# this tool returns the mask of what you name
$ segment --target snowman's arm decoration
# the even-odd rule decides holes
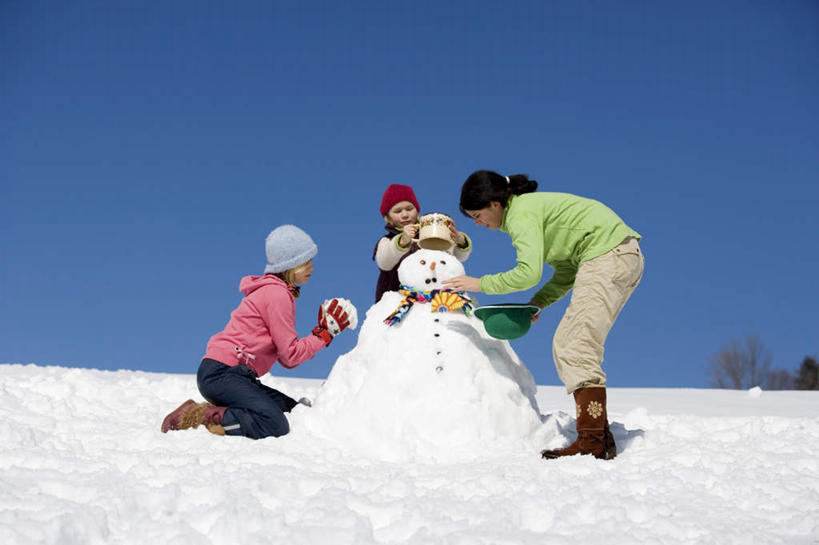
[[[313,334],[323,339],[328,346],[334,337],[347,328],[356,329],[357,325],[357,311],[355,307],[349,300],[342,298],[335,298],[331,300],[325,300],[323,304],[319,307],[318,316],[318,324],[313,330]]]

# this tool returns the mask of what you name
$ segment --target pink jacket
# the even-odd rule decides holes
[[[233,312],[225,329],[211,337],[208,343],[205,356],[231,366],[245,364],[260,377],[268,372],[277,360],[286,368],[292,368],[313,357],[325,344],[322,339],[314,335],[299,339],[295,329],[295,300],[285,281],[273,275],[247,276],[240,281],[239,291],[244,293],[245,297]]]

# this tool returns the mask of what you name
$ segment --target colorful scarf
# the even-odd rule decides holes
[[[394,325],[402,320],[414,303],[430,303],[432,312],[442,312],[462,310],[468,317],[472,310],[471,298],[463,291],[456,291],[449,289],[444,289],[428,291],[416,291],[407,286],[401,286],[399,293],[404,297],[399,305],[384,321],[387,325]]]

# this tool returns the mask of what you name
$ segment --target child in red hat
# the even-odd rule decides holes
[[[397,270],[403,259],[420,248],[414,240],[417,235],[417,223],[419,219],[420,206],[412,188],[407,185],[391,184],[383,194],[380,208],[380,212],[386,222],[385,229],[389,232],[380,238],[374,249],[373,258],[381,271],[377,281],[375,301],[379,301],[385,291],[398,291],[400,286]],[[457,231],[453,222],[450,228],[451,239],[455,242],[452,253],[460,261],[465,261],[471,253],[471,241],[465,234]]]

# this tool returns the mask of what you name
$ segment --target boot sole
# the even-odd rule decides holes
[[[541,455],[542,459],[555,459],[573,456],[584,456],[593,455],[596,459],[607,460],[614,459],[617,455],[616,449],[613,451],[605,451],[598,455],[591,452],[578,452],[570,454],[564,454],[556,451],[542,450]]]

